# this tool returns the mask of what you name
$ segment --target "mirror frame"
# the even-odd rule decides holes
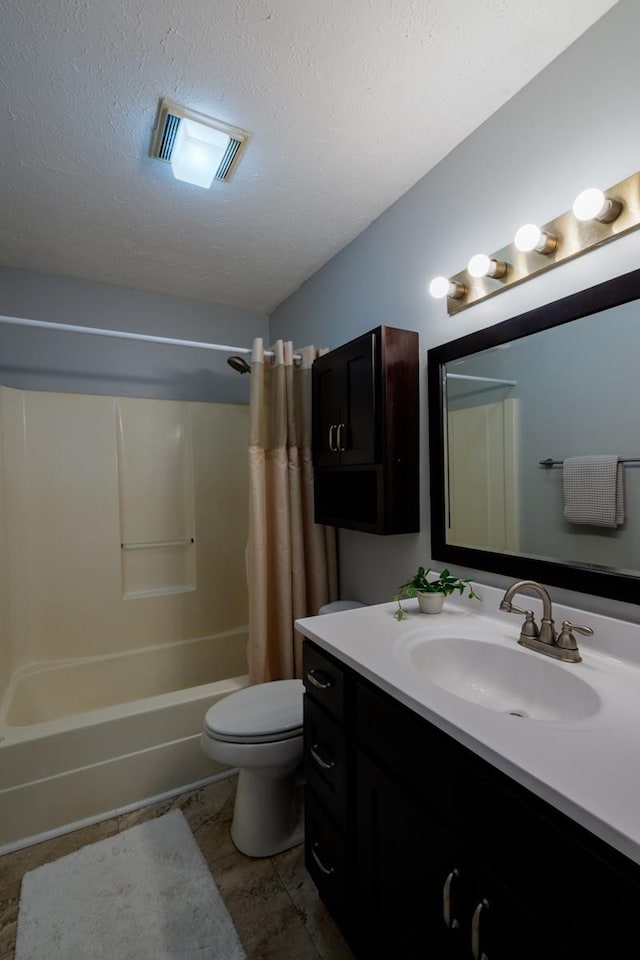
[[[431,524],[431,550],[433,559],[453,563],[473,569],[501,574],[517,579],[534,579],[540,582],[598,596],[640,604],[640,577],[624,573],[536,558],[453,545],[446,542],[446,502],[445,498],[446,468],[444,423],[445,401],[443,386],[443,369],[446,364],[474,353],[579,319],[640,298],[640,269],[631,272],[439,346],[428,351],[428,380]]]

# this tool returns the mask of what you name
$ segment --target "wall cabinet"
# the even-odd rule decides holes
[[[381,326],[332,351],[315,361],[312,372],[313,396],[313,450],[315,473],[315,522],[382,534],[416,532],[419,528],[418,474],[419,440],[418,366],[419,344],[417,332]]]
[[[306,864],[324,900],[360,960],[397,956],[407,960],[592,960],[635,956],[637,906],[640,901],[640,867],[306,640],[305,671]],[[338,689],[340,706],[337,712],[331,701]]]

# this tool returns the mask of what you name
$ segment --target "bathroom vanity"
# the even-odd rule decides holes
[[[483,605],[492,615],[477,615],[468,605],[448,603],[441,616],[414,614],[401,624],[394,620],[392,603],[298,622],[305,641],[306,863],[321,895],[359,960],[388,957],[493,960],[544,960],[636,956],[640,899],[640,666],[640,627],[557,607],[554,615],[594,625],[597,637],[581,646],[582,664],[561,664],[517,646],[518,620],[496,613],[500,592],[483,587]]]

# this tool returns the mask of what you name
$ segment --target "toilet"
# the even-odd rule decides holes
[[[248,687],[216,702],[206,713],[201,740],[203,751],[217,761],[240,769],[231,832],[233,843],[243,853],[252,857],[270,856],[301,843],[303,839],[303,823],[301,813],[301,764],[303,752],[303,684],[301,680],[281,680]],[[328,614],[364,606],[354,601],[338,601],[321,606],[318,614]]]

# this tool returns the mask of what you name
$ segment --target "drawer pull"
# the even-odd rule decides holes
[[[455,867],[448,875],[445,881],[443,889],[443,911],[444,921],[448,929],[454,931],[459,929],[459,922],[452,914],[452,888],[459,878],[461,874]]]
[[[307,678],[312,685],[318,689],[325,690],[331,688],[333,685],[333,681],[327,674],[322,671],[314,669],[310,669],[307,673]]]
[[[489,904],[487,900],[483,899],[477,905],[473,914],[471,932],[471,949],[473,960],[489,960],[488,956],[481,946],[482,935],[481,924],[481,919],[489,909]]]
[[[333,759],[323,757],[320,751],[319,744],[316,743],[310,747],[310,754],[315,763],[324,770],[330,770],[336,765]]]
[[[326,876],[330,876],[335,872],[335,868],[333,866],[327,867],[322,861],[318,853],[319,843],[316,842],[311,845],[311,854],[320,871]]]

